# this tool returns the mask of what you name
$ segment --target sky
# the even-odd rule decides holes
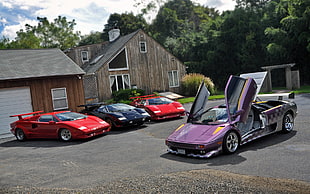
[[[147,2],[151,0],[0,0],[0,38],[5,37],[13,40],[16,36],[16,32],[25,28],[26,23],[36,27],[38,23],[37,17],[46,17],[51,22],[59,16],[66,17],[68,22],[74,19],[76,23],[75,31],[80,31],[82,35],[90,34],[93,31],[102,31],[110,15],[110,14],[117,13],[133,12],[135,15],[139,13],[143,5],[135,6],[137,2]],[[215,8],[220,11],[229,10],[233,10],[236,2],[232,0],[192,0],[192,2],[209,7]],[[153,18],[155,14],[149,16],[149,21]]]

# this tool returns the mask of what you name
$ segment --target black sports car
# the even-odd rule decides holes
[[[125,104],[121,103],[105,105],[101,103],[93,103],[95,104],[79,105],[85,107],[85,109],[81,111],[81,113],[96,116],[104,120],[108,123],[113,127],[124,127],[129,126],[140,125],[144,124],[145,121],[150,120],[150,116],[144,109],[138,108]]]

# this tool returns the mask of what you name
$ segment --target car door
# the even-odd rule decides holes
[[[196,119],[202,115],[202,113],[206,111],[206,106],[210,93],[204,83],[203,81],[200,85],[196,95],[195,99],[191,108],[187,122],[191,122],[191,121]]]
[[[225,89],[225,95],[226,107],[228,114],[229,121],[231,124],[239,122],[244,122],[246,121],[253,101],[256,93],[257,87],[257,86],[253,78],[247,78],[247,79],[236,76],[230,76]]]
[[[32,128],[31,130],[34,137],[41,138],[56,138],[57,136],[57,130],[58,128],[57,123],[57,119],[52,116],[54,115],[41,115],[36,122],[32,124]]]

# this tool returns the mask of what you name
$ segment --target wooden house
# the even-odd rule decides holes
[[[66,54],[83,68],[86,74],[83,78],[84,80],[85,96],[87,102],[98,102],[110,99],[113,91],[117,91],[122,89],[135,88],[143,89],[148,94],[154,92],[180,92],[180,81],[186,72],[185,65],[162,46],[142,30],[138,30],[130,34],[121,37],[119,29],[113,29],[109,33],[110,41],[99,44],[83,46],[74,48]]]
[[[9,117],[11,115],[39,111],[50,112],[60,110],[69,110],[78,111],[77,105],[84,104],[85,99],[84,94],[82,76],[86,73],[59,49],[25,49],[21,50],[0,50],[0,134],[9,133],[9,123],[17,119]]]

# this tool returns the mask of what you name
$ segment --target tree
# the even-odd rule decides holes
[[[76,46],[78,42],[80,39],[80,32],[74,32],[74,27],[76,24],[74,18],[73,20],[68,22],[65,17],[57,16],[59,17],[53,20],[55,21],[50,23],[46,17],[42,18],[38,17],[39,23],[37,27],[36,26],[32,27],[33,31],[34,31],[36,36],[41,40],[41,46],[44,48],[59,48],[62,50]]]
[[[100,43],[104,41],[102,36],[104,35],[100,32],[92,32],[88,35],[86,35],[81,37],[81,41],[79,42],[79,46],[87,45],[91,44],[95,44]]]
[[[46,17],[40,18],[42,17],[37,17],[38,22],[39,20],[38,26],[32,26],[28,24],[25,25],[25,30],[22,29],[16,32],[17,36],[11,43],[6,44],[6,48],[18,48],[22,49],[29,48],[59,48],[62,50],[76,46],[80,38],[80,32],[74,32],[74,26],[76,25],[75,20],[69,21],[69,23],[65,17],[58,16],[58,18],[54,19],[54,22],[49,22]]]
[[[133,32],[139,29],[141,29],[145,31],[147,31],[148,27],[148,25],[146,22],[146,21],[141,14],[136,15],[136,16],[131,12],[132,13],[127,13],[119,14],[117,13],[111,14],[108,20],[108,23],[104,26],[103,35],[104,36],[102,36],[104,40],[108,40],[108,32],[112,29],[116,27],[120,29],[121,33],[121,35],[125,35]]]

